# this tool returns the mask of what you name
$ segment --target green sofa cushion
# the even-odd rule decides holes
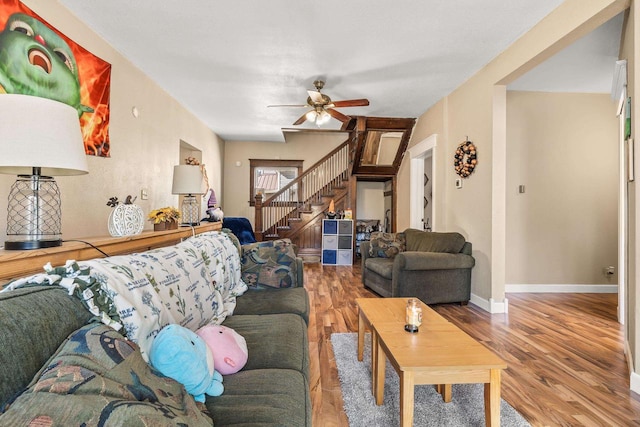
[[[154,371],[143,359],[138,347],[111,328],[101,324],[90,324],[72,333],[32,382],[26,392],[19,396],[0,418],[0,425],[35,425],[84,426],[112,425],[141,426],[213,426],[212,420],[202,412],[181,384]]]
[[[273,314],[292,313],[300,315],[308,325],[310,308],[308,294],[305,288],[301,287],[296,288],[261,290],[250,289],[241,296],[237,298],[237,303],[234,311],[234,315],[261,314]]]
[[[248,360],[243,370],[264,369],[290,369],[300,371],[308,380],[309,358],[308,349],[307,326],[302,317],[295,314],[271,314],[267,315],[255,315],[229,316],[222,324],[233,329],[246,339],[248,351]]]
[[[224,379],[225,391],[220,397],[207,397],[205,402],[216,426],[271,427],[311,427],[311,421],[312,411],[309,396],[309,385],[304,376],[296,370],[282,369],[256,369],[247,371],[243,370]]]
[[[454,232],[426,232],[411,228],[404,231],[406,238],[406,251],[430,252],[460,253],[465,243],[465,239],[460,233]]]

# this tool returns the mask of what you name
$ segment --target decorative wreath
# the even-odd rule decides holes
[[[477,153],[476,146],[470,141],[466,140],[457,147],[454,157],[454,165],[456,173],[463,178],[469,177],[473,172],[477,164]]]

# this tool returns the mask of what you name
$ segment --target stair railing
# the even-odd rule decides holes
[[[263,201],[261,193],[255,195],[255,214],[254,225],[256,237],[260,240],[266,235],[277,234],[278,228],[288,226],[289,218],[296,214],[298,210],[305,209],[310,210],[312,205],[322,203],[322,195],[331,194],[333,188],[342,184],[349,176],[350,159],[351,155],[350,140],[347,140],[341,144],[280,190]]]

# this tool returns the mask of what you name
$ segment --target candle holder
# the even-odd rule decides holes
[[[422,322],[422,309],[419,300],[415,298],[410,298],[407,300],[406,311],[406,323],[404,329],[408,332],[413,333],[417,333]]]

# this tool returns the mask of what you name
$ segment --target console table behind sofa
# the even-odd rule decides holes
[[[29,275],[43,272],[43,267],[48,261],[54,266],[64,265],[67,260],[81,261],[105,256],[98,251],[85,243],[74,241],[62,243],[62,246],[44,249],[17,251],[0,250],[0,288],[13,279]],[[123,237],[106,237],[82,238],[78,239],[88,242],[111,256],[145,251],[160,247],[177,244],[183,239],[193,235],[222,229],[221,222],[204,223],[194,227],[181,227],[175,230],[159,231],[146,231],[138,235]]]

